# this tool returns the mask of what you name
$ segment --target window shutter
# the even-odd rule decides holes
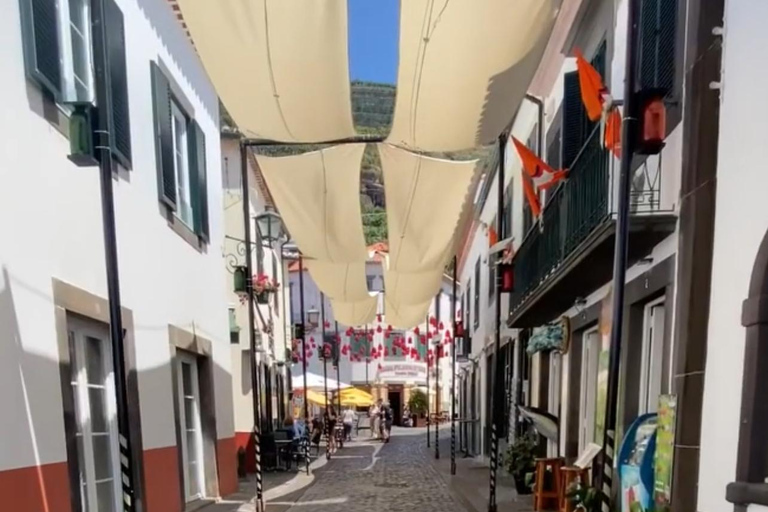
[[[107,35],[106,40],[109,63],[109,81],[112,107],[111,116],[112,151],[120,164],[127,169],[131,169],[131,144],[127,79],[125,33],[123,15],[114,0],[106,0],[105,6],[106,28]]]
[[[175,210],[176,206],[176,190],[172,132],[172,128],[170,86],[168,80],[156,63],[151,62],[151,72],[152,86],[156,160],[158,187],[158,193],[160,200]]]
[[[562,167],[569,168],[578,154],[585,138],[583,132],[585,113],[580,94],[579,78],[577,72],[569,72],[564,75],[563,121],[562,154]]]
[[[561,136],[559,128],[551,138],[551,141],[547,150],[546,159],[548,164],[555,169],[559,169],[561,166],[560,157],[561,159]]]
[[[675,64],[678,0],[643,0],[641,11],[640,34],[640,87],[661,89],[668,92],[673,89],[675,76]]]
[[[27,74],[33,79],[41,84],[57,97],[61,94],[62,73],[60,61],[59,30],[57,0],[21,0],[20,4],[21,12],[25,63]]]
[[[193,120],[189,123],[188,134],[188,146],[190,167],[191,202],[195,232],[207,242],[209,241],[207,195],[206,156],[206,146],[204,133],[197,122]]]

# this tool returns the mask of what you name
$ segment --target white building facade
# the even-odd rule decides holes
[[[3,141],[0,150],[0,397],[4,409],[0,426],[0,485],[8,511],[122,510],[114,383],[112,367],[99,167],[79,167],[67,158],[76,133],[70,129],[71,101],[89,101],[94,97],[89,2],[74,1],[42,2],[8,2],[0,25],[4,46],[0,72],[4,78]],[[221,190],[218,98],[170,3],[144,0],[107,0],[106,5],[114,164],[113,179],[118,265],[121,291],[136,510],[172,512],[236,491],[237,484],[225,275],[222,269],[223,228]]]

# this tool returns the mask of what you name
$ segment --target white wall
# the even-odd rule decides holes
[[[133,169],[114,180],[116,220],[123,305],[134,313],[144,449],[175,445],[168,323],[193,331],[213,340],[218,437],[233,436],[226,299],[221,254],[223,236],[217,96],[168,3],[146,0],[117,0],[125,16]],[[56,278],[106,298],[106,288],[98,168],[77,168],[66,159],[69,141],[41,116],[43,105],[40,89],[25,78],[18,2],[7,2],[0,24],[2,94],[5,101],[0,120],[0,274],[0,293],[13,300],[0,314],[0,398],[4,411],[0,425],[0,470],[66,460],[51,279]],[[207,138],[208,195],[211,243],[202,255],[168,227],[158,203],[149,60],[161,59],[183,89]]]
[[[768,35],[762,21],[768,18],[768,3],[758,0],[726,1],[723,67],[723,85],[721,104],[714,246],[711,297],[701,439],[698,509],[705,512],[731,511],[733,506],[724,500],[725,486],[735,478],[742,382],[745,332],[741,324],[742,301],[746,298],[754,260],[760,243],[768,227],[768,205],[764,193],[768,179],[764,172],[768,151],[768,132],[764,120],[768,114],[768,102],[763,100],[768,80],[768,67],[761,65],[768,42]]]

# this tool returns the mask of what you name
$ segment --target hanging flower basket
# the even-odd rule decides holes
[[[570,321],[567,316],[562,316],[558,321],[552,322],[541,327],[534,329],[533,333],[528,343],[527,351],[530,355],[539,352],[558,351],[563,353],[567,353],[570,343],[571,334]]]
[[[268,304],[269,300],[270,292],[262,291],[264,292],[256,293],[255,296],[257,303],[262,304]]]

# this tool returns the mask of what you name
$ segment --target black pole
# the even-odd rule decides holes
[[[341,341],[339,335],[338,327],[338,323],[339,322],[335,321],[335,346],[334,359],[336,368],[337,384],[337,414],[340,414],[341,409],[340,386],[340,356],[341,346],[340,348]]]
[[[494,359],[494,365],[492,371],[492,380],[494,384],[491,390],[492,416],[490,463],[489,496],[488,511],[493,512],[497,511],[496,496],[496,482],[498,463],[498,437],[502,431],[503,409],[503,371],[500,350],[502,317],[501,298],[501,276],[499,271],[495,272],[496,285]],[[502,215],[504,203],[505,157],[506,143],[508,135],[503,132],[498,138],[500,154],[497,187],[497,233],[501,234],[503,230],[504,220]],[[489,265],[493,263],[489,260]]]
[[[456,475],[456,464],[455,460],[456,450],[456,426],[455,422],[456,418],[456,379],[455,375],[456,369],[456,316],[457,284],[456,280],[457,276],[457,258],[455,255],[453,259],[451,312],[452,320],[452,330],[451,351],[452,355],[451,368],[451,406],[450,410],[451,416],[451,475]]]
[[[304,290],[304,279],[303,256],[299,253],[299,287],[300,303],[301,325],[302,358],[303,382],[304,416],[305,428],[308,434],[310,426],[309,419],[307,389],[307,368],[306,333],[305,311]],[[309,442],[305,443],[305,451],[306,473],[309,474]]]
[[[109,305],[110,333],[116,399],[119,445],[121,464],[122,500],[125,512],[133,512],[136,508],[136,498],[134,484],[136,479],[131,439],[131,426],[129,417],[125,360],[117,243],[114,204],[111,142],[112,138],[109,129],[111,95],[107,85],[107,71],[109,67],[106,36],[105,0],[97,0],[92,3],[93,42],[97,112],[94,129],[94,136],[99,164],[102,223],[105,251],[105,262]]]
[[[624,104],[618,207],[614,253],[613,272],[612,323],[611,328],[609,366],[607,388],[602,459],[602,469],[597,476],[597,488],[602,494],[604,511],[610,507],[612,494],[614,453],[616,444],[615,433],[617,418],[617,409],[624,300],[629,231],[629,207],[632,169],[631,165],[636,143],[637,131],[637,103],[635,93],[638,47],[638,32],[640,0],[630,0],[628,14]]]
[[[252,282],[253,268],[251,245],[249,192],[249,178],[247,160],[247,146],[242,143],[240,149],[241,155],[242,202],[244,226],[245,260],[247,277],[246,282],[250,352],[249,358],[252,390],[252,404],[254,421],[253,432],[256,476],[256,507],[258,511],[264,510],[263,493],[263,484],[260,451],[261,418],[260,413],[260,387],[258,381],[258,372],[256,364],[255,307]]]
[[[440,459],[439,444],[439,428],[440,424],[439,420],[440,406],[439,370],[441,346],[441,341],[437,335],[435,338],[435,386],[436,390],[435,409],[436,413],[435,428],[435,459]],[[435,300],[440,301],[440,295],[439,293]],[[429,325],[427,325],[427,329],[429,332]],[[439,307],[436,303],[436,308]]]
[[[366,349],[366,367],[365,365],[366,371],[366,384],[369,394],[371,391],[369,381],[369,374],[370,354],[371,350],[370,349],[370,342],[368,336],[368,329],[366,324],[364,328],[364,337]],[[374,435],[374,433],[371,434]]]
[[[323,359],[324,394],[325,413],[324,416],[324,427],[326,442],[326,459],[331,459],[330,444],[330,437],[329,424],[330,416],[328,406],[327,368],[327,355],[325,349],[325,298],[323,293],[321,292],[320,296],[321,304],[321,322],[322,326],[321,331],[321,347]]]
[[[426,392],[427,400],[427,415],[426,419],[427,433],[427,448],[431,447],[430,414],[430,395],[431,391],[430,384],[430,361],[429,354],[427,349],[426,355],[427,376],[426,380],[427,394]],[[428,331],[429,327],[429,319],[427,314],[425,325],[425,330]],[[422,335],[425,336],[425,343],[427,343],[426,338],[426,332]],[[428,349],[429,345],[427,344],[426,347]]]

